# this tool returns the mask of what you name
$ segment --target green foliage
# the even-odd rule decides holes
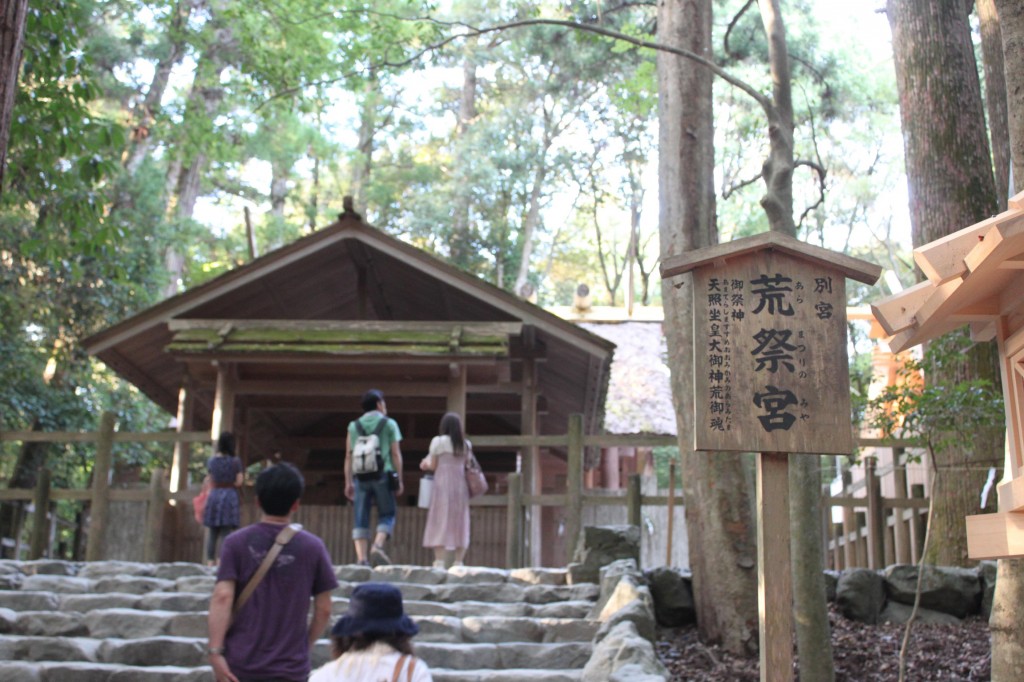
[[[954,448],[970,449],[980,432],[1002,424],[1005,416],[1001,392],[986,379],[972,379],[940,384],[933,379],[936,374],[960,362],[963,354],[972,343],[968,335],[962,331],[948,334],[930,343],[921,359],[908,361],[898,372],[898,384],[887,386],[883,392],[868,403],[869,424],[891,437],[917,440],[934,452]]]

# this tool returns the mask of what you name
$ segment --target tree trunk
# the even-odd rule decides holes
[[[693,302],[689,276],[662,281],[665,310],[665,327],[683,473],[683,486],[689,546],[699,550],[691,553],[695,607],[701,636],[704,642],[721,644],[728,651],[744,655],[755,655],[758,635],[756,526],[754,521],[753,470],[751,457],[733,453],[697,453],[693,451]],[[681,57],[661,51],[657,56],[659,99],[659,223],[661,260],[718,242],[715,218],[712,73]],[[712,6],[710,0],[664,0],[658,8],[658,42],[710,57]]]
[[[459,151],[457,176],[461,176],[462,172],[470,165],[470,159],[466,157],[471,153],[468,132],[477,115],[476,99],[477,83],[476,61],[474,52],[478,41],[475,37],[467,41],[463,64],[463,79],[456,132],[456,146]],[[469,183],[461,182],[456,185],[452,221],[452,229],[449,245],[450,259],[456,265],[463,268],[468,267],[472,249],[469,239],[470,213],[472,196]]]
[[[1005,559],[999,561],[992,613],[989,621],[992,645],[992,682],[1013,682],[1024,678],[1024,643],[1021,638],[1024,627],[1024,609],[1019,607],[1024,601],[1024,559]],[[1003,45],[1009,118],[1008,133],[1014,185],[1012,193],[1024,192],[1024,5],[1017,0],[996,0]],[[1012,474],[1006,469],[1004,480]]]
[[[789,476],[791,531],[791,558],[794,606],[794,618],[799,658],[800,679],[830,682],[835,678],[824,575],[821,528],[822,486],[821,465],[823,458],[805,454],[796,454],[789,457]]]
[[[960,0],[888,0],[887,11],[892,37],[904,141],[914,247],[920,246],[950,234],[996,213],[995,192],[979,83],[966,13]],[[978,439],[972,451],[948,447],[937,451],[932,492],[934,503],[932,536],[935,540],[927,560],[942,565],[962,566],[968,563],[964,517],[978,512],[978,501],[988,466],[1002,467],[1002,435],[993,433]],[[999,385],[998,356],[992,344],[976,344],[959,365],[928,378],[938,383],[985,377]]]
[[[768,217],[771,230],[780,232],[796,237],[796,230],[793,215],[793,192],[794,148],[793,115],[789,61],[784,24],[778,0],[759,1],[762,20],[768,40],[770,69],[773,85],[773,107],[765,111],[768,115],[770,152],[762,167],[762,176],[766,186],[766,193],[760,203]]]
[[[351,193],[356,211],[366,216],[366,204],[365,191],[368,184],[372,168],[372,159],[374,148],[374,136],[377,125],[377,109],[378,83],[375,75],[371,72],[364,89],[356,154],[352,164]]]
[[[527,299],[529,291],[527,287],[530,269],[530,260],[533,249],[533,235],[540,222],[541,201],[543,196],[543,187],[547,171],[547,152],[552,142],[547,112],[545,112],[545,127],[544,142],[539,155],[538,164],[534,172],[533,184],[531,190],[528,209],[523,221],[520,239],[520,262],[514,286],[514,294]]]
[[[4,5],[0,27],[0,193],[2,193],[3,181],[10,130],[15,98],[18,89],[18,85],[28,4],[28,0],[7,0]]]
[[[976,7],[980,23],[985,87],[985,100],[994,169],[997,206],[1001,209],[1006,209],[1009,189],[1009,167],[1010,163],[1006,79],[1004,70],[1003,47],[999,20],[995,0],[976,0]]]
[[[148,154],[150,149],[152,138],[150,130],[168,85],[172,70],[181,62],[185,54],[185,35],[184,28],[187,24],[194,6],[194,0],[180,0],[170,15],[170,20],[165,32],[168,49],[166,54],[158,61],[149,87],[144,98],[139,102],[132,113],[130,145],[124,164],[130,174],[134,174]]]

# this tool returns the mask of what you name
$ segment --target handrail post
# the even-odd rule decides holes
[[[86,554],[86,561],[97,561],[103,559],[105,551],[105,535],[108,524],[109,510],[109,479],[112,462],[112,450],[115,421],[115,415],[111,412],[104,412],[101,417],[96,453],[93,470],[92,493],[88,540]]]
[[[29,558],[34,561],[41,558],[47,553],[49,536],[49,528],[48,515],[50,504],[51,472],[47,467],[41,467],[38,472],[37,482],[33,502],[35,510],[34,515]]]
[[[580,413],[569,414],[568,427],[567,460],[567,489],[565,553],[568,561],[572,561],[578,544],[582,523],[583,465],[583,419]]]
[[[642,514],[641,503],[641,478],[640,474],[630,474],[628,478],[627,489],[627,521],[630,525],[641,526]]]
[[[159,561],[162,536],[164,509],[167,497],[164,485],[164,470],[156,467],[151,474],[150,489],[150,498],[148,502],[147,517],[147,531],[144,549],[144,562],[155,563]]]
[[[522,475],[518,473],[510,473],[507,480],[508,484],[507,511],[507,536],[506,559],[507,569],[520,568],[522,564],[523,536],[523,498]]]

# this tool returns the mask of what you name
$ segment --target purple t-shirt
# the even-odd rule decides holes
[[[306,531],[299,531],[283,549],[249,600],[235,617],[225,639],[225,656],[232,672],[238,677],[277,677],[298,681],[307,680],[311,667],[309,652],[308,625],[312,596],[335,589],[338,585],[326,547],[320,538]],[[236,581],[236,596],[256,571],[283,526],[260,522],[232,533],[224,540],[217,581]]]

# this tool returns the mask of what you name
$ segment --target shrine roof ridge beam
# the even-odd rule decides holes
[[[523,322],[435,321],[338,320],[297,320],[251,319],[238,320],[228,319],[168,319],[168,329],[173,332],[198,329],[232,330],[273,329],[302,331],[308,330],[343,331],[374,331],[385,332],[406,331],[419,333],[428,332],[449,333],[453,330],[459,328],[465,333],[488,335],[499,335],[518,336],[522,333]]]

